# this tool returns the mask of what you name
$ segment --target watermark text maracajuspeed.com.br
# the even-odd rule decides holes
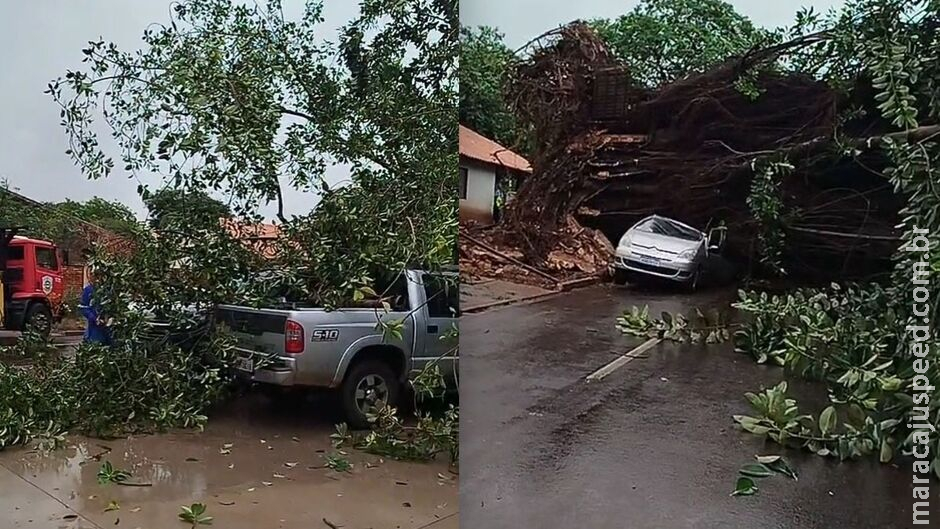
[[[929,525],[930,475],[930,466],[931,458],[929,443],[931,434],[936,430],[930,419],[930,398],[934,388],[927,374],[930,368],[930,362],[928,357],[931,334],[930,293],[929,288],[930,278],[929,249],[930,244],[926,235],[927,230],[914,227],[914,238],[904,249],[909,252],[919,252],[921,255],[913,261],[912,273],[913,289],[912,310],[915,321],[920,320],[917,324],[908,324],[907,330],[912,338],[910,344],[915,373],[912,386],[914,407],[909,418],[909,425],[912,429],[913,449],[913,525]]]

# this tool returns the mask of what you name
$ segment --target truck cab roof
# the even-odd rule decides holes
[[[10,241],[9,245],[22,245],[31,244],[39,246],[53,247],[54,245],[49,241],[31,238],[23,236],[14,236]]]

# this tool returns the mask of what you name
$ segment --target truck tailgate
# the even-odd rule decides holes
[[[216,321],[229,327],[237,341],[240,348],[261,353],[274,354],[282,354],[284,350],[284,335],[287,318],[286,314],[282,311],[250,309],[223,305],[218,307],[216,311]]]

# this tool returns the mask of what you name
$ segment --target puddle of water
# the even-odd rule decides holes
[[[199,502],[207,504],[215,525],[228,528],[287,527],[325,527],[322,517],[345,527],[417,527],[457,512],[457,482],[445,460],[426,464],[398,462],[352,450],[345,455],[354,466],[350,473],[339,473],[323,468],[328,454],[334,453],[328,436],[333,430],[332,423],[308,408],[322,403],[298,403],[294,409],[274,409],[265,400],[250,396],[222,410],[211,421],[205,432],[182,431],[112,440],[71,437],[69,446],[47,455],[21,450],[0,451],[0,491],[0,527],[50,527],[49,521],[68,527],[84,527],[81,520],[64,520],[69,511],[60,502],[101,525],[163,529],[180,525],[177,516],[181,505]],[[131,482],[150,486],[101,485],[96,478],[104,460],[132,474]],[[111,501],[120,505],[120,510],[105,511]]]

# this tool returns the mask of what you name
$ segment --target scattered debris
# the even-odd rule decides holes
[[[708,71],[650,91],[632,82],[628,68],[618,63],[601,39],[585,24],[576,22],[535,39],[510,76],[507,92],[516,117],[534,131],[537,148],[531,156],[533,171],[507,206],[504,222],[492,228],[461,231],[461,273],[466,277],[497,277],[534,284],[570,275],[604,275],[612,253],[612,244],[630,225],[655,212],[700,228],[721,220],[728,228],[727,254],[743,264],[759,261],[761,227],[748,202],[753,179],[770,159],[799,159],[789,172],[778,177],[787,234],[787,270],[820,277],[859,275],[883,270],[898,245],[899,200],[880,171],[887,165],[884,155],[869,146],[887,131],[874,112],[846,123],[838,119],[846,107],[859,104],[858,98],[842,97],[827,84],[804,75],[778,72],[769,66],[779,58],[825,40],[824,35],[810,35],[734,57]],[[744,74],[752,76],[759,95],[746,93],[738,84]],[[837,137],[837,129],[857,138]],[[616,106],[604,94],[617,94]],[[862,93],[870,87],[858,86],[854,89]],[[600,83],[618,85],[609,90]]]
[[[324,517],[322,520],[324,524],[331,528],[332,529],[338,529],[344,526],[333,523]]]
[[[749,496],[757,494],[759,490],[755,480],[767,478],[776,473],[782,474],[794,480],[797,480],[797,474],[789,464],[782,456],[776,455],[759,455],[754,457],[758,462],[746,464],[739,469],[739,475],[736,481],[735,488],[730,495],[733,496]]]
[[[199,525],[211,525],[213,517],[204,515],[207,509],[205,504],[199,503],[194,503],[189,506],[181,506],[181,511],[178,515],[179,518],[184,521],[191,524],[193,528],[197,527]]]
[[[102,465],[97,474],[97,482],[102,485],[124,482],[132,475],[127,471],[115,468],[110,461],[106,461]]]

